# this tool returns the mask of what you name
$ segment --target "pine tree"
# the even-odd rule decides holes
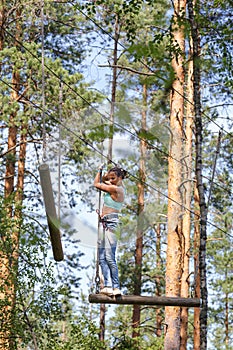
[[[172,135],[171,138],[169,163],[168,184],[168,229],[167,244],[166,267],[166,296],[180,296],[181,272],[181,263],[183,258],[182,253],[182,214],[181,207],[182,199],[181,194],[182,172],[181,161],[183,156],[182,151],[183,122],[184,118],[184,62],[183,54],[185,50],[185,41],[184,28],[182,21],[184,17],[186,5],[186,1],[181,2],[174,2],[174,11],[173,28],[172,32],[174,43],[178,45],[179,52],[173,57],[172,64],[174,70],[175,78],[172,86],[171,97],[170,126]],[[165,338],[165,349],[177,349],[180,345],[180,308],[176,307],[165,307],[165,313],[166,317],[165,320],[167,327]]]
[[[61,75],[64,79],[66,86],[64,90],[64,106],[65,118],[77,108],[82,109],[91,97],[90,93],[84,94],[84,87],[81,83],[82,75],[67,70],[61,65],[67,52],[65,46],[56,54],[55,47],[49,40],[51,34],[48,31],[45,35],[45,47],[46,57],[45,64],[46,86],[42,86],[41,49],[41,28],[42,24],[40,14],[41,8],[39,3],[36,9],[33,3],[27,6],[18,0],[13,8],[11,3],[7,1],[1,4],[1,18],[2,22],[1,31],[1,71],[2,77],[0,87],[2,93],[0,99],[2,115],[1,123],[4,148],[4,161],[1,165],[1,175],[5,180],[2,215],[6,215],[1,225],[2,242],[0,251],[1,265],[0,273],[1,293],[1,304],[2,308],[1,321],[0,345],[1,349],[17,348],[18,335],[22,342],[28,342],[29,333],[33,338],[36,332],[30,320],[31,316],[28,311],[21,313],[30,332],[23,332],[23,323],[19,326],[18,318],[20,307],[24,310],[24,304],[29,296],[25,296],[19,286],[24,285],[35,287],[32,280],[28,285],[19,275],[23,265],[24,274],[37,281],[40,286],[44,283],[31,274],[30,269],[26,262],[34,264],[34,269],[41,268],[40,262],[31,260],[35,253],[47,256],[48,243],[38,239],[43,233],[40,225],[31,223],[25,212],[24,204],[29,210],[30,200],[29,189],[31,185],[35,188],[34,197],[38,190],[38,182],[35,184],[36,162],[31,162],[33,155],[35,160],[42,148],[37,146],[38,139],[42,145],[43,130],[52,134],[57,123],[56,115],[59,106],[56,102],[58,95]],[[64,7],[59,4],[52,4],[46,1],[45,6],[47,19],[51,16],[54,20],[64,14]],[[46,96],[45,121],[41,116],[42,100],[41,102],[42,88]],[[87,99],[85,104],[77,93],[79,89]],[[41,208],[40,204],[37,199],[34,203],[33,210]],[[71,266],[80,268],[73,258],[69,260]],[[44,313],[40,313],[39,320],[45,319],[49,316]],[[33,310],[33,303],[28,303],[27,309]],[[67,281],[72,281],[69,270]],[[34,143],[36,151],[28,145]],[[76,252],[76,259],[79,259],[80,253]],[[28,253],[31,249],[31,256],[29,260]],[[54,291],[53,296],[57,300],[57,295]],[[73,92],[73,97],[69,92],[70,88]],[[34,345],[40,341],[34,339]],[[28,251],[24,246],[29,244]],[[73,48],[77,49],[77,45],[73,44]],[[75,57],[72,67],[77,61]],[[73,49],[72,56],[76,57]],[[35,251],[35,244],[39,245]],[[52,46],[54,55],[52,59]],[[47,269],[47,274],[52,272]],[[28,182],[25,183],[26,175]],[[29,295],[34,298],[33,293]],[[52,306],[52,302],[47,304]],[[51,23],[48,19],[47,24]],[[55,35],[55,26],[53,32]]]

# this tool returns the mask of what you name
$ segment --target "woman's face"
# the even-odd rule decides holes
[[[112,171],[113,172],[109,172],[108,177],[108,181],[113,185],[117,185],[120,179],[120,177],[118,177],[116,173]]]

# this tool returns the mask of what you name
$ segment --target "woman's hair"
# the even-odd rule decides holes
[[[113,172],[119,177],[122,177],[122,179],[126,178],[128,174],[127,175],[127,171],[122,168],[116,166],[112,168],[108,171],[108,173]]]

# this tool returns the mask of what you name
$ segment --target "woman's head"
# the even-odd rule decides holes
[[[123,169],[119,167],[116,166],[112,168],[108,171],[108,175],[110,175],[110,173],[115,173],[116,176],[122,178],[122,179],[126,178],[127,174],[127,172]]]

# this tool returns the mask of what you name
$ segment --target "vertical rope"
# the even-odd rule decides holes
[[[44,56],[45,58],[44,51],[44,0],[41,0],[41,46],[41,54],[42,74],[42,120],[43,124],[42,133],[43,144],[42,149],[43,149],[42,154],[42,161],[45,161],[46,157],[46,134],[45,115],[45,61]]]
[[[63,87],[62,82],[60,79],[59,97],[59,131],[58,129],[59,137],[58,156],[58,219],[60,220],[61,199],[61,130],[62,112],[63,94]]]
[[[101,242],[101,236],[100,238],[101,228],[100,216],[101,204],[101,190],[99,190],[99,194],[98,209],[98,227],[97,244],[97,250],[96,267],[96,274],[95,278],[96,288],[96,293],[98,294],[100,291],[100,278],[99,261],[99,250]],[[100,182],[102,182],[102,170],[100,170]]]
[[[101,242],[101,224],[100,220],[101,202],[101,190],[99,190],[98,207],[98,228],[97,245],[97,249],[96,268],[96,274],[95,278],[96,288],[96,293],[98,294],[100,291],[100,278],[99,259],[99,250]],[[102,182],[102,168],[100,171],[100,182]],[[103,143],[102,141],[101,149],[101,153],[103,156]],[[101,118],[101,122],[103,125],[103,121]],[[102,156],[101,157],[101,161],[103,161]]]

